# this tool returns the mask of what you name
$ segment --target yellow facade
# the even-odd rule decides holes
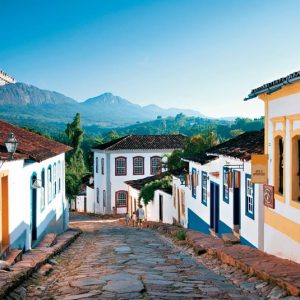
[[[300,108],[299,110],[299,114],[289,115],[284,115],[273,118],[269,118],[270,108],[270,102],[276,100],[295,94],[300,93],[300,80],[291,84],[283,86],[280,90],[270,94],[265,93],[258,97],[265,102],[265,155],[269,152],[268,147],[270,133],[273,137],[272,144],[272,158],[270,156],[272,168],[269,169],[269,174],[272,174],[273,178],[273,183],[275,191],[275,200],[292,209],[300,209],[300,190],[299,186],[298,141],[300,138],[300,129],[294,126],[295,122],[300,122]],[[289,218],[287,214],[284,216],[277,211],[269,208],[265,208],[265,223],[295,241],[300,243],[300,224],[295,222]],[[281,194],[278,189],[279,155],[278,143],[279,139],[283,140],[283,191]],[[269,132],[269,125],[271,121],[273,128],[273,132]],[[287,188],[284,184],[288,184],[289,193],[287,193]],[[287,123],[290,129],[287,133]],[[290,145],[286,145],[288,141]],[[290,164],[286,164],[288,160]]]

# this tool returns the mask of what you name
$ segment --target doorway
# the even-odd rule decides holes
[[[233,224],[236,231],[240,229],[241,223],[240,217],[241,215],[240,195],[240,183],[241,179],[240,172],[238,171],[234,171],[234,179],[233,198]]]
[[[219,184],[212,182],[210,182],[210,228],[213,229],[217,234],[219,231]]]
[[[180,206],[180,191],[181,190],[177,189],[177,206],[178,218],[178,222],[180,225],[181,221],[181,217]]]
[[[8,176],[2,176],[4,177],[0,177],[0,219],[1,217],[0,224],[0,252],[4,251],[8,248],[9,244],[9,213],[8,192]]]
[[[36,181],[37,177],[38,176],[34,175],[31,178],[31,225],[31,244],[33,244],[33,242],[37,240],[37,189],[35,188],[33,188],[33,183]]]
[[[87,210],[87,197],[84,196],[84,211],[86,214]]]
[[[161,195],[159,195],[159,221],[162,222],[163,222],[163,196]]]

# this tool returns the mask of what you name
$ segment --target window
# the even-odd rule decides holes
[[[101,158],[101,174],[104,175],[104,158]]]
[[[98,204],[99,202],[99,196],[100,196],[99,192],[99,188],[97,188],[96,195],[96,200]]]
[[[115,175],[118,176],[125,176],[127,173],[127,159],[124,157],[117,157],[115,160]]]
[[[47,172],[48,173],[47,180],[47,191],[48,191],[47,195],[48,199],[48,203],[50,203],[52,199],[52,170],[51,166],[49,166]]]
[[[300,136],[294,136],[292,140],[292,174],[291,178],[292,182],[292,200],[296,201],[300,201]]]
[[[95,167],[96,171],[95,169],[96,173],[98,173],[98,167],[99,169],[98,163],[99,165],[98,158],[97,156],[96,159],[95,165],[97,165]]]
[[[275,193],[279,193],[279,194],[283,195],[284,189],[284,142],[282,137],[280,136],[279,136],[275,138],[275,154],[274,152],[275,158]]]
[[[202,190],[201,195],[202,193],[201,197],[202,195],[201,199],[202,198],[201,200],[202,204],[207,205],[207,173],[202,171]]]
[[[57,192],[57,172],[56,163],[54,163],[53,168],[53,200],[56,196]]]
[[[229,170],[228,168],[224,168],[223,171],[223,201],[227,203],[229,203],[229,179],[230,173],[229,175]]]
[[[144,175],[144,158],[142,157],[134,157],[133,160],[133,175]]]
[[[62,192],[61,191],[61,180],[62,174],[61,163],[59,160],[58,165],[58,193]]]
[[[150,162],[150,166],[151,174],[154,175],[161,172],[161,157],[157,156],[153,157],[151,157]]]
[[[116,206],[119,207],[127,207],[127,191],[120,191],[116,192]]]
[[[246,215],[251,218],[254,219],[254,185],[252,184],[251,177],[250,175],[246,174],[245,178],[246,182],[245,186],[246,190],[245,192],[246,198]]]
[[[195,168],[192,168],[192,176],[191,181],[192,193],[192,197],[196,199],[197,182],[197,173]]]
[[[43,169],[41,173],[41,197],[40,210],[43,211],[45,207],[45,170]]]
[[[103,190],[103,206],[105,209],[106,205],[106,192],[107,191]]]

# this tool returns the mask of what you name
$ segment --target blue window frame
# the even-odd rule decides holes
[[[229,169],[227,168],[223,168],[223,201],[227,203],[229,203]]]
[[[49,165],[47,171],[47,194],[48,202],[49,204],[52,200],[52,169],[51,165]]]
[[[46,196],[45,193],[46,195],[45,186],[45,169],[43,168],[41,172],[41,189],[40,206],[40,211],[42,212],[45,208],[46,201],[45,200]]]
[[[205,205],[206,207],[207,205],[207,172],[202,171],[201,177],[202,181],[201,188],[201,203]]]
[[[245,176],[245,203],[246,201],[245,212],[246,216],[254,220],[255,219],[254,214],[255,206],[254,187],[254,185],[251,180],[251,175],[247,174]]]
[[[196,199],[197,189],[197,172],[195,168],[192,168],[192,174],[191,183],[192,193],[192,197]]]

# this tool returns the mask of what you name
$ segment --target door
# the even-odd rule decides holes
[[[84,212],[87,212],[87,197],[84,197]]]
[[[180,191],[181,190],[177,189],[177,205],[178,219],[178,223],[181,223],[181,219],[180,206]]]
[[[219,225],[219,185],[213,182],[210,182],[210,228],[211,228],[216,232],[214,233],[218,233]]]
[[[234,179],[233,198],[233,225],[238,226],[239,230],[240,228],[240,217],[241,213],[240,198],[240,172],[238,171],[234,171]]]
[[[0,177],[0,216],[1,220],[0,221],[0,252],[4,251],[9,245],[9,213],[8,204],[9,206],[8,199],[8,176],[2,176],[4,177]]]
[[[159,221],[162,222],[163,222],[163,196],[161,195],[159,195]]]
[[[38,178],[34,175],[31,180],[31,236],[32,244],[36,239],[37,241],[37,189],[35,188],[33,188],[33,184],[36,180]]]

